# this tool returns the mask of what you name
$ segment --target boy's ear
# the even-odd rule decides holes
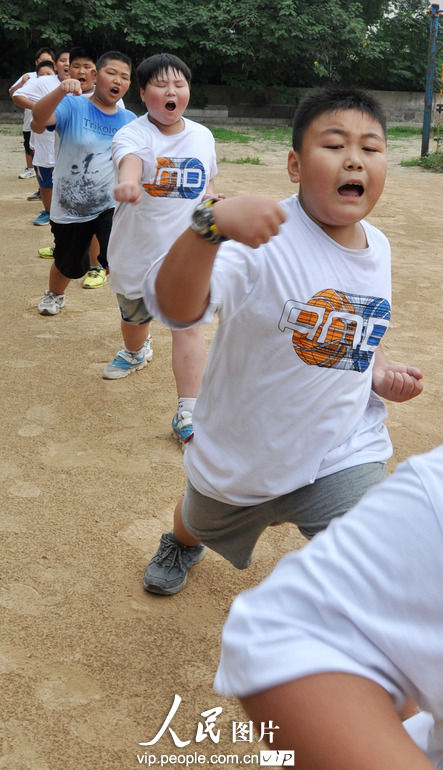
[[[298,153],[292,149],[288,155],[288,159],[287,168],[289,177],[291,182],[296,183],[300,182],[300,166]]]
[[[144,88],[140,88],[140,97],[142,102],[144,102],[144,93],[145,89]]]

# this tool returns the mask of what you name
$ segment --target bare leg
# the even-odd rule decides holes
[[[55,294],[60,295],[64,294],[67,287],[70,281],[70,278],[68,278],[61,273],[53,262],[50,269],[49,278],[49,290]]]
[[[200,541],[194,538],[185,528],[182,521],[181,511],[183,498],[177,503],[174,513],[174,526],[173,531],[175,536],[183,545],[188,546],[193,546],[198,545]]]
[[[99,262],[98,257],[100,253],[100,248],[98,240],[96,236],[94,235],[91,242],[89,249],[89,258],[90,266],[95,265],[99,267],[102,267]]]
[[[52,196],[52,189],[50,188],[39,188],[40,190],[40,198],[44,208],[47,213],[49,213],[50,209],[51,202]]]
[[[121,322],[121,330],[126,349],[131,352],[137,352],[143,345],[148,335],[149,323],[138,325],[132,324],[127,322],[122,319]]]
[[[177,389],[177,393],[179,397],[192,397],[196,398],[198,394],[206,358],[206,347],[203,328],[202,326],[197,326],[192,328],[180,331],[172,331],[172,367]]]

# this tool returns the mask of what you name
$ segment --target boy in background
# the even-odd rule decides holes
[[[41,315],[56,315],[65,304],[65,291],[71,279],[82,277],[89,269],[89,249],[92,238],[96,235],[100,245],[100,263],[104,269],[107,265],[107,246],[111,227],[114,204],[112,193],[114,176],[110,150],[112,137],[121,127],[135,118],[134,113],[117,107],[117,103],[126,93],[130,85],[131,63],[126,55],[117,51],[104,53],[97,62],[95,90],[90,99],[82,97],[82,83],[77,79],[69,78],[35,104],[33,110],[34,118],[39,127],[54,126],[59,139],[51,207],[51,226],[55,242],[54,261],[50,269],[49,286],[38,306]],[[95,65],[91,59],[88,72],[93,76]]]
[[[369,95],[356,89],[317,89],[301,102],[294,116],[293,147],[288,156],[289,179],[299,185],[299,193],[279,205],[269,198],[255,195],[202,203],[195,209],[192,225],[148,272],[144,287],[145,302],[158,319],[176,329],[211,321],[217,311],[220,321],[211,348],[194,414],[195,436],[184,456],[188,482],[184,499],[176,506],[173,531],[162,535],[159,549],[145,570],[144,587],[153,593],[172,594],[183,589],[189,568],[204,556],[203,542],[241,569],[249,566],[254,546],[266,526],[290,521],[309,539],[353,506],[371,485],[383,479],[392,448],[385,422],[387,411],[380,397],[402,402],[422,392],[421,373],[416,367],[388,363],[379,345],[389,323],[391,303],[390,250],[386,237],[364,219],[382,194],[386,172],[386,133],[384,111]]]
[[[35,177],[35,171],[33,167],[32,157],[33,153],[30,145],[32,113],[31,109],[25,107],[23,117],[23,134],[26,164],[25,170],[18,175],[18,179],[23,179]],[[16,91],[25,85],[28,80],[36,77],[36,71],[31,71],[23,74],[9,89],[9,94],[12,100],[16,103],[13,97]],[[42,47],[35,53],[35,67],[42,61],[50,60],[54,62],[54,53],[51,48],[46,47]],[[28,199],[36,199],[40,196],[35,194]]]
[[[150,57],[139,65],[137,73],[141,97],[148,112],[120,130],[113,139],[112,148],[115,166],[118,172],[118,182],[113,193],[117,202],[109,245],[110,285],[116,293],[121,315],[121,329],[124,347],[104,369],[103,377],[109,379],[122,378],[145,367],[152,358],[152,347],[149,326],[152,316],[151,308],[144,303],[142,295],[143,277],[153,261],[165,251],[189,224],[195,204],[208,195],[214,195],[213,180],[217,170],[214,139],[208,128],[182,117],[190,98],[191,73],[187,65],[173,54],[161,53]],[[192,412],[198,391],[206,353],[202,327],[172,332],[172,366],[178,392],[178,407],[172,421],[173,432],[181,444],[186,443],[192,435]]]

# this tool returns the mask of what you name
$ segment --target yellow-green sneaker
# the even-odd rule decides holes
[[[104,268],[99,266],[92,266],[88,272],[82,284],[83,288],[89,289],[93,289],[102,287],[107,281],[107,277],[106,272]]]
[[[54,248],[52,247],[45,247],[38,249],[38,254],[41,258],[46,259],[48,259],[53,258],[54,252]]]

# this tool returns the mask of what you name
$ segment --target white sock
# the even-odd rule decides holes
[[[178,397],[178,412],[181,413],[184,411],[188,411],[192,414],[195,404],[197,398]]]

